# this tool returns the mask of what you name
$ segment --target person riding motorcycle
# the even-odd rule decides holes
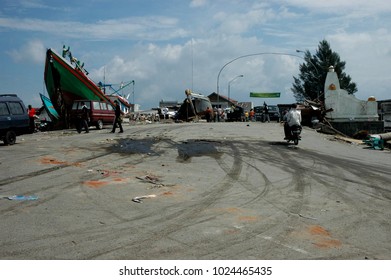
[[[291,128],[294,126],[299,126],[301,129],[301,113],[298,109],[297,111],[297,105],[295,102],[293,105],[292,103],[290,110],[284,116],[284,124],[285,140],[289,140],[290,138],[291,132]]]

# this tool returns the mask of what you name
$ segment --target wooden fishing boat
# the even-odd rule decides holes
[[[57,54],[53,49],[47,49],[44,75],[44,79],[47,91],[54,108],[58,113],[65,126],[67,126],[69,122],[69,113],[74,100],[80,100],[105,101],[114,104],[104,93],[99,86],[88,77],[88,72],[83,68],[84,64],[80,63],[75,57],[73,57],[69,49],[64,46],[62,55]],[[68,56],[69,61],[65,60]]]

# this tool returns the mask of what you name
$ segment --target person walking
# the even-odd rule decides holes
[[[120,107],[120,106],[117,100],[114,101],[115,107],[115,119],[113,125],[113,127],[111,133],[115,133],[115,131],[118,124],[119,129],[120,129],[119,133],[123,133],[122,120],[122,113]]]
[[[270,121],[269,110],[267,105],[265,101],[264,104],[264,122],[266,122],[266,119],[269,123]]]
[[[211,122],[211,119],[212,111],[208,106],[205,113],[205,117],[207,121],[207,122]]]
[[[82,133],[81,132],[83,128],[85,129],[85,133],[89,133],[89,124],[88,126],[89,118],[89,110],[83,101],[82,103],[81,101],[81,118],[80,123],[78,129],[78,133]]]
[[[249,113],[250,121],[253,122],[254,120],[255,114],[254,109],[251,109]]]

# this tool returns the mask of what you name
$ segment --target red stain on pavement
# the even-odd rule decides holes
[[[312,237],[313,241],[313,245],[318,248],[323,249],[337,248],[341,246],[342,246],[342,242],[340,240],[334,239],[332,238],[331,233],[324,228],[318,225],[313,225],[308,228],[309,232]]]
[[[128,181],[124,178],[115,178],[114,181],[117,182],[123,182]]]
[[[44,157],[40,159],[40,162],[43,164],[66,164],[66,162],[65,161],[61,161],[48,157]]]
[[[319,235],[326,236],[330,236],[330,234],[327,230],[322,227],[318,225],[313,225],[315,226],[311,226],[310,225],[309,230],[312,235]]]
[[[66,161],[62,161],[55,159],[51,157],[41,157],[40,160],[41,164],[47,164],[62,165],[66,165],[79,167],[83,165],[82,164],[78,162],[72,163]]]
[[[166,191],[168,192],[165,192],[161,195],[170,196],[174,194],[170,191]]]
[[[91,188],[100,188],[107,185],[109,183],[107,182],[101,181],[97,181],[91,180],[93,181],[88,181],[84,182],[84,184]]]
[[[239,209],[234,207],[230,207],[232,208],[227,208],[226,211],[230,213],[238,213],[242,211],[242,210]]]
[[[336,248],[341,246],[342,245],[341,241],[333,239],[328,240],[326,239],[322,240],[318,240],[320,241],[314,243],[315,246],[319,248],[327,248],[325,249],[332,248]]]

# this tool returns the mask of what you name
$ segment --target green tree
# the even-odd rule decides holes
[[[300,73],[298,77],[294,77],[294,82],[291,89],[297,102],[301,102],[305,100],[315,100],[324,101],[323,89],[329,66],[334,66],[335,71],[338,75],[341,89],[345,89],[350,94],[357,92],[357,87],[355,83],[351,81],[351,77],[344,72],[346,62],[340,60],[339,54],[331,50],[330,45],[326,40],[322,40],[318,45],[318,49],[315,55],[312,55],[307,49],[304,53],[304,58],[305,62],[299,66]]]

